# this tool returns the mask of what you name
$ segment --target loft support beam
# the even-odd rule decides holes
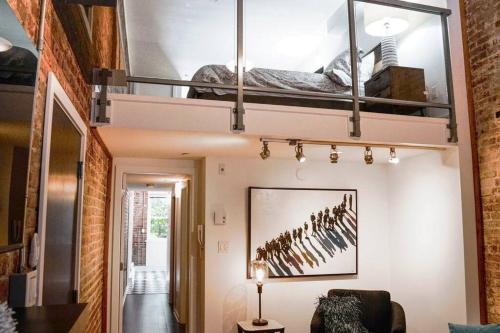
[[[358,55],[356,39],[355,14],[355,9],[354,0],[347,0],[348,10],[349,34],[350,51],[351,69],[351,81],[353,97],[353,114],[350,118],[353,125],[353,129],[349,136],[358,138],[361,137],[360,114],[359,100],[358,71]]]
[[[232,117],[231,130],[235,133],[240,133],[245,131],[244,118],[245,111],[244,108],[244,82],[243,78],[244,74],[244,40],[243,42],[244,34],[244,29],[243,25],[244,15],[244,7],[243,0],[237,0],[237,62],[236,66],[237,74],[237,99],[235,107],[232,113]]]

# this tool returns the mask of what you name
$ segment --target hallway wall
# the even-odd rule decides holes
[[[146,253],[147,231],[147,223],[148,201],[148,193],[145,191],[134,191],[133,198],[134,210],[133,210],[132,247],[132,260],[136,266],[142,266],[146,265]]]
[[[108,209],[111,156],[97,133],[89,127],[86,158],[82,237],[80,280],[80,301],[89,303],[89,320],[87,332],[99,332],[104,325],[106,307],[103,303],[103,296],[106,292],[104,283],[107,258],[105,248],[107,240],[106,230]],[[54,73],[84,121],[89,125],[91,87],[85,83],[83,74],[74,55],[59,18],[55,12],[52,0],[48,0],[45,36],[45,47],[42,53],[35,102],[32,144],[31,149],[28,197],[24,239],[25,249],[28,250],[30,240],[37,227],[38,194],[40,181],[39,177],[40,171],[47,78],[49,71]],[[116,49],[117,43],[116,16],[113,8],[95,7],[93,19],[93,28],[92,39],[96,46],[94,64],[98,67],[116,68]],[[7,0],[29,36],[35,44],[38,28],[38,21],[40,9],[40,2],[27,0]],[[0,301],[5,299],[8,286],[8,272],[0,271]],[[11,254],[1,254],[0,263],[5,261],[14,262],[18,256]],[[81,28],[75,25],[75,29]]]

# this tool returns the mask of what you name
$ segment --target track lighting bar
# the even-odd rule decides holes
[[[297,144],[308,145],[320,145],[342,147],[346,147],[350,146],[359,147],[384,148],[417,149],[434,150],[443,151],[447,149],[444,147],[423,145],[411,144],[386,144],[376,143],[360,142],[356,141],[356,142],[329,141],[315,140],[299,139],[285,138],[287,139],[279,138],[264,138],[264,137],[260,139],[261,142],[272,143],[270,142],[279,143],[287,143],[292,146],[296,146]]]

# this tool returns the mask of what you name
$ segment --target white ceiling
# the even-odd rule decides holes
[[[247,136],[242,134],[231,134],[225,135],[205,133],[171,132],[134,129],[122,129],[101,127],[99,131],[108,148],[114,157],[157,158],[184,158],[197,159],[209,156],[226,157],[258,157],[261,150],[260,138]],[[363,162],[364,147],[339,147],[338,150],[342,152],[340,161],[351,162]],[[293,159],[295,155],[294,149],[286,144],[280,143],[270,143],[271,158]],[[326,146],[319,146],[305,145],[304,152],[308,159],[328,161],[330,149]],[[389,150],[385,148],[373,148],[375,163],[387,163]],[[400,159],[406,158],[426,153],[426,150],[416,149],[398,149],[397,154]],[[122,138],[130,138],[125,140]]]
[[[126,179],[127,189],[134,191],[171,191],[175,183],[186,180],[186,176],[181,175],[165,174],[161,175],[151,174],[127,174]]]

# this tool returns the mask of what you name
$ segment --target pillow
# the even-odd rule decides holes
[[[325,67],[324,72],[326,74],[332,73],[338,76],[343,84],[347,86],[351,86],[351,73],[350,54],[350,50],[348,49],[338,55]]]
[[[357,297],[353,296],[334,296],[330,297],[324,296],[320,296],[318,300],[318,310],[323,320],[325,331],[325,333],[368,333],[368,331],[362,324],[360,319],[361,313],[360,307],[361,303]]]
[[[324,70],[324,74],[329,75],[333,75],[340,79],[341,83],[346,86],[352,86],[351,73],[351,69],[350,50],[348,49],[338,55],[326,66]],[[370,78],[370,74],[364,75],[362,66],[362,59],[363,51],[358,51],[358,73],[360,86],[363,86],[364,82]]]
[[[451,333],[500,333],[500,324],[478,325],[465,325],[451,324],[452,323],[448,324],[450,332]]]

